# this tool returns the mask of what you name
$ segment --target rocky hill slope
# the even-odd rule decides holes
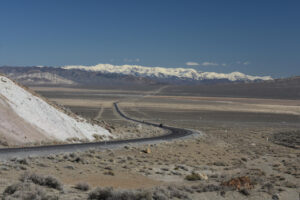
[[[74,115],[70,115],[62,110],[50,104],[42,98],[34,94],[3,75],[0,75],[0,139],[3,143],[16,145],[25,143],[56,140],[57,141],[64,141],[69,139],[88,140],[93,140],[95,135],[108,139],[111,135],[107,130],[95,124],[90,124],[84,119]]]

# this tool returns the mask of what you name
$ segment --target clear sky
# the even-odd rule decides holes
[[[227,0],[211,1],[194,0],[74,0],[0,0],[0,65],[45,65],[49,66],[74,65],[94,65],[99,63],[122,64],[132,64],[148,66],[177,67],[191,67],[204,71],[228,72],[237,71],[253,75],[270,75],[274,77],[282,77],[296,75],[300,75],[300,1],[278,0],[239,0],[233,1]]]

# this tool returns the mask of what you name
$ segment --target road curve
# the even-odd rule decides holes
[[[69,144],[51,145],[41,146],[28,147],[12,148],[4,148],[0,149],[0,160],[18,157],[34,156],[43,155],[48,155],[57,153],[72,152],[81,151],[86,150],[92,148],[100,148],[105,149],[118,147],[130,144],[140,143],[140,144],[161,142],[162,141],[168,141],[179,138],[185,137],[193,134],[194,132],[190,130],[172,127],[170,126],[164,126],[161,128],[168,130],[168,133],[160,136],[151,137],[147,138],[141,138],[120,140],[116,140],[96,142],[83,143]],[[128,117],[119,109],[117,101],[114,106],[119,115],[127,120],[133,121],[139,123],[159,127],[159,125],[152,123],[138,120]]]

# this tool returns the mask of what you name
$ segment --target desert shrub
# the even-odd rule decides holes
[[[111,188],[103,188],[105,189],[99,188],[94,189],[92,192],[90,192],[88,196],[88,200],[107,200],[113,196],[113,189]]]
[[[67,138],[66,141],[69,142],[73,143],[74,142],[80,142],[80,139],[77,137],[70,137],[72,138]]]
[[[189,181],[194,181],[201,180],[201,176],[198,174],[193,172],[192,174],[186,176],[185,179]]]
[[[51,176],[47,176],[44,180],[44,184],[45,186],[59,190],[62,190],[62,184],[55,178]]]
[[[88,152],[92,154],[96,153],[96,150],[93,148],[89,149]]]
[[[67,169],[74,170],[75,168],[75,167],[70,165],[68,165],[66,166],[63,167]]]
[[[213,163],[213,165],[218,166],[226,166],[228,165],[224,162],[220,161],[217,161]]]
[[[78,153],[76,152],[77,153],[73,152],[69,154],[69,157],[74,158],[78,156]]]
[[[198,184],[200,185],[196,185],[192,186],[192,189],[197,192],[199,193],[208,192],[220,192],[225,191],[223,192],[231,190],[231,188],[223,186],[211,184],[205,185],[207,184]]]
[[[6,146],[10,146],[9,145],[7,141],[4,141],[0,140],[0,145],[8,147]]]
[[[190,199],[186,193],[182,190],[186,190],[186,189],[182,187],[173,186],[169,186],[167,187],[157,187],[153,189],[152,198],[152,199],[156,200],[160,200],[177,199],[186,199],[184,200]]]
[[[90,188],[90,187],[87,183],[79,182],[81,183],[77,183],[75,186],[76,189],[84,191],[88,191]]]
[[[29,163],[27,159],[25,158],[21,159],[19,159],[16,161],[20,164],[24,165],[28,165]]]
[[[152,197],[154,200],[166,200],[170,199],[170,196],[169,191],[166,190],[162,188],[158,187],[154,189]]]
[[[72,160],[70,161],[73,162],[85,164],[88,162],[83,158],[81,157],[77,157]]]
[[[169,192],[171,198],[174,198],[175,197],[179,199],[188,199],[188,197],[183,191],[179,190],[182,189],[189,190],[186,188],[180,188],[173,186],[168,186],[168,188],[167,188]],[[192,192],[191,190],[187,191],[191,193]]]
[[[106,175],[114,176],[115,175],[113,171],[110,170],[103,173]]]
[[[297,185],[291,182],[287,181],[284,183],[284,185],[285,187],[290,188],[297,188]]]
[[[5,195],[10,195],[14,193],[18,190],[19,190],[20,186],[20,184],[15,184],[11,185],[7,187],[6,188],[3,193]]]
[[[44,176],[38,175],[34,173],[28,174],[30,173],[26,173],[22,175],[20,179],[23,182],[33,182],[35,184],[43,186],[47,186],[47,187],[59,190],[62,190],[62,185],[55,177],[49,176]]]
[[[70,153],[69,155],[65,155],[64,158],[65,159],[67,159],[71,162],[86,164],[87,164],[87,161],[85,160],[86,159],[80,156],[83,156],[78,153]]]
[[[189,199],[188,195],[186,194],[178,188],[174,186],[170,187],[161,187],[153,188],[151,192],[143,190],[115,190],[112,188],[97,188],[89,193],[88,199],[91,200],[158,200],[179,199],[185,199],[185,200]]]
[[[93,134],[94,140],[97,141],[101,141],[105,138],[102,136],[97,134]]]
[[[151,193],[143,191],[139,191],[123,190],[116,191],[111,188],[96,188],[96,189],[89,193],[88,198],[90,200],[131,200],[151,200],[152,198],[152,197]]]
[[[28,182],[23,182],[25,183],[17,183],[9,186],[4,190],[2,198],[4,200],[18,200],[22,199],[23,200],[57,200],[58,198],[57,196],[46,194],[46,192],[40,187]]]

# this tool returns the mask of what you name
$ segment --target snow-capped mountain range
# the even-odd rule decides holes
[[[269,80],[273,79],[269,76],[254,76],[248,75],[238,72],[234,72],[226,74],[225,73],[207,72],[203,72],[190,68],[174,68],[152,67],[148,67],[136,65],[119,65],[103,64],[99,64],[94,66],[86,66],[76,65],[64,66],[61,68],[69,70],[75,69],[80,70],[97,72],[106,73],[111,73],[136,76],[155,78],[163,79],[170,78],[175,78],[185,80],[194,80],[198,81],[205,80],[222,79],[226,79],[230,81],[247,81],[264,80],[262,81]]]

